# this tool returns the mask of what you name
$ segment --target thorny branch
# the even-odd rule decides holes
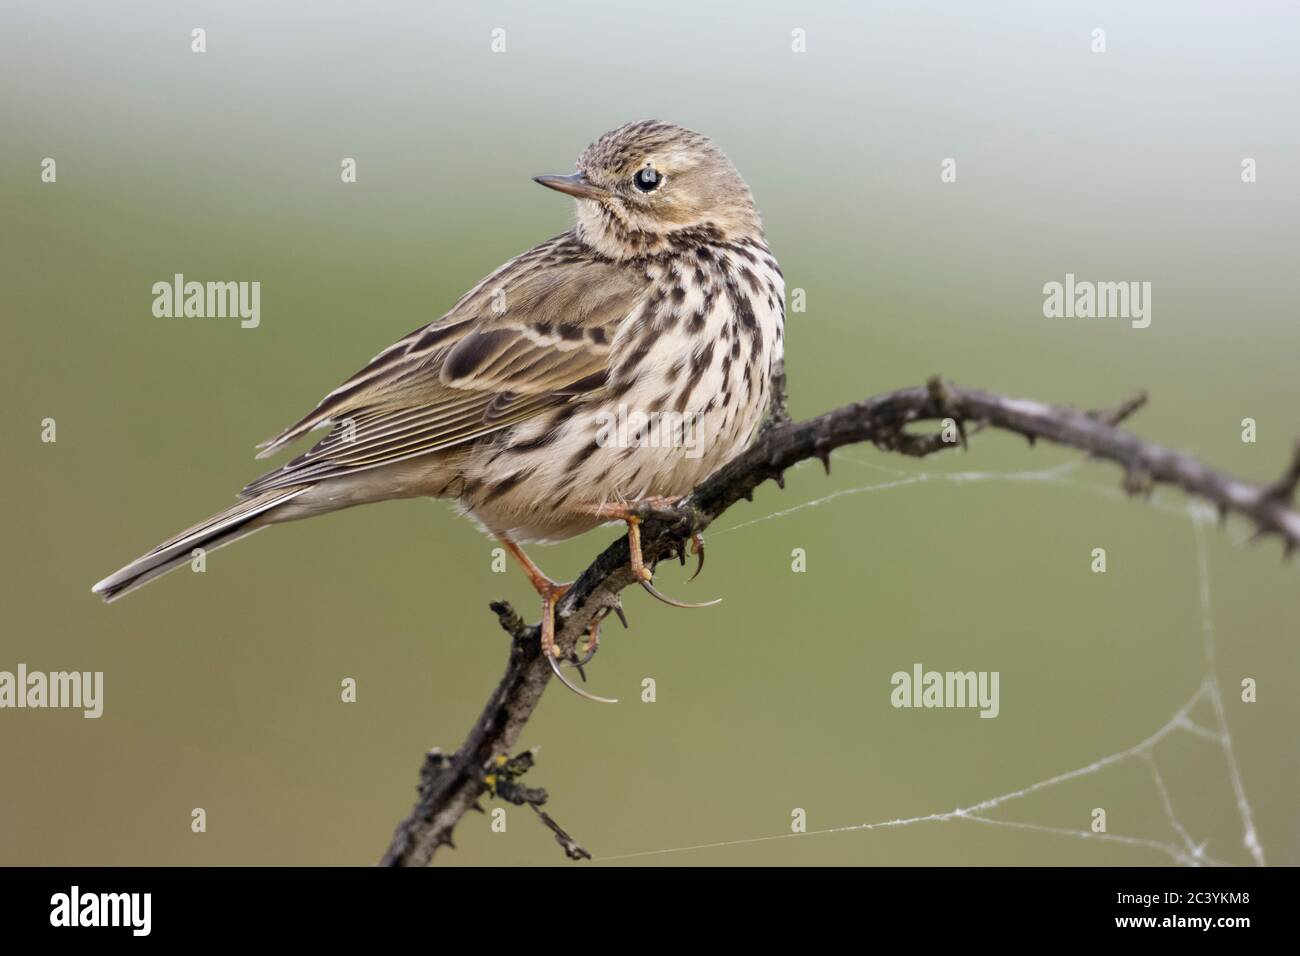
[[[1300,445],[1282,477],[1268,485],[1256,484],[1213,469],[1193,457],[1138,437],[1117,426],[1146,402],[1142,394],[1109,411],[1089,412],[1005,396],[933,378],[924,386],[907,388],[866,399],[798,423],[787,415],[784,373],[778,369],[768,420],[753,447],[713,475],[675,508],[647,510],[640,534],[646,564],[683,554],[685,542],[768,479],[783,487],[783,471],[806,459],[819,458],[829,472],[831,452],[842,446],[871,440],[881,450],[921,457],[965,444],[967,434],[977,429],[997,429],[1086,451],[1091,457],[1117,463],[1124,471],[1124,488],[1131,494],[1149,494],[1156,484],[1172,484],[1216,506],[1222,519],[1232,512],[1254,523],[1257,537],[1278,535],[1288,557],[1300,544],[1300,514],[1292,504],[1300,477]],[[436,749],[425,756],[415,808],[398,826],[381,865],[427,865],[440,846],[451,846],[455,824],[487,794],[534,807],[571,859],[586,857],[586,852],[540,809],[547,794],[518,784],[517,777],[532,765],[531,754],[508,757],[553,674],[539,650],[538,625],[527,625],[508,603],[491,605],[512,641],[506,671],[462,746],[449,758]],[[570,653],[594,617],[620,610],[619,593],[633,583],[626,538],[620,538],[601,553],[578,579],[557,608],[557,644]],[[943,422],[940,432],[915,435],[908,427],[919,422]]]

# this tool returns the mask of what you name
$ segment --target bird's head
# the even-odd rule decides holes
[[[727,156],[704,135],[671,124],[657,121],[639,121],[604,134],[581,154],[574,174],[538,176],[536,182],[576,197],[579,235],[597,251],[612,258],[624,259],[656,254],[702,236],[722,241],[761,236],[761,222],[749,189]]]

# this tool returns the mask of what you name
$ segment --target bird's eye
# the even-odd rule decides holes
[[[646,166],[639,171],[634,177],[634,183],[637,189],[645,193],[653,192],[661,184],[661,178],[655,169],[651,166]]]

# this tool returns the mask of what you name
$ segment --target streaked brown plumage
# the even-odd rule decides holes
[[[423,496],[453,499],[488,531],[511,543],[568,538],[618,516],[617,502],[683,495],[750,443],[766,404],[772,364],[781,357],[784,290],[780,270],[767,248],[749,190],[725,155],[704,136],[667,123],[645,121],[608,132],[583,153],[573,176],[538,177],[539,182],[577,197],[577,226],[506,263],[467,293],[443,317],[396,342],[322,400],[312,412],[261,446],[260,458],[273,454],[319,426],[331,430],[309,450],[246,486],[239,503],[168,541],[93,587],[110,601],[189,559],[193,548],[215,548],[268,525],[380,500]],[[699,439],[695,449],[600,441],[601,428],[618,409],[644,413],[676,412],[697,424]]]

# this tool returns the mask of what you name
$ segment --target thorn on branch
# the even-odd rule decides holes
[[[1286,470],[1280,478],[1266,488],[1264,492],[1264,498],[1286,505],[1290,504],[1300,483],[1300,442],[1297,442],[1293,450],[1291,459]]]
[[[1094,410],[1085,413],[1090,417],[1102,421],[1113,426],[1121,423],[1130,417],[1147,403],[1149,397],[1145,391],[1140,391],[1118,405],[1108,409]]]
[[[960,445],[963,451],[969,451],[967,435],[964,421],[958,417],[952,419],[957,430]]]
[[[826,475],[831,475],[831,449],[828,442],[823,438],[818,438],[814,444],[814,454],[823,465]]]

